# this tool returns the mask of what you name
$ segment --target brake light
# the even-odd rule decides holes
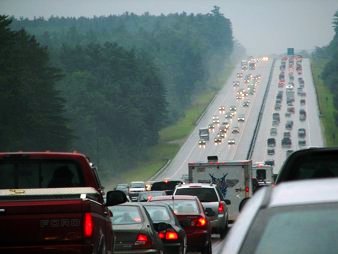
[[[245,192],[249,193],[247,192],[249,192],[249,187],[247,185],[245,188]]]
[[[158,233],[159,238],[163,240],[165,239],[166,240],[176,240],[178,239],[178,235],[176,231],[172,230],[168,230],[166,231],[162,231]]]
[[[93,233],[94,224],[93,221],[92,214],[90,213],[85,213],[84,217],[83,228],[84,237],[88,237],[86,238],[92,237]]]
[[[151,245],[151,242],[149,238],[146,234],[139,233],[137,236],[135,243],[136,246],[143,247]]]
[[[194,220],[192,220],[191,225],[192,226],[198,227],[202,227],[206,226],[207,222],[207,221],[204,217],[200,217]]]
[[[220,214],[224,213],[224,204],[221,202],[219,202],[218,211],[219,215]]]

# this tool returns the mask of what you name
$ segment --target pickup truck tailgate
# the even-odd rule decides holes
[[[86,211],[90,211],[90,202],[85,196],[89,194],[79,194],[90,191],[96,194],[88,188],[75,188],[77,193],[69,193],[70,189],[67,190],[63,189],[50,189],[46,190],[42,189],[18,190],[10,195],[3,192],[12,192],[15,190],[0,190],[0,246],[18,246],[25,245],[56,244],[78,242],[83,240],[84,236],[83,222]]]

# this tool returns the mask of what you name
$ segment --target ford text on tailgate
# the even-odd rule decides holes
[[[112,229],[109,210],[103,203],[103,189],[96,174],[95,169],[84,155],[76,153],[60,153],[42,152],[40,153],[0,153],[0,253],[103,253],[111,253],[113,248]]]

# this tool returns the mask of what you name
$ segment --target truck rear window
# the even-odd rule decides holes
[[[5,160],[0,162],[0,189],[19,188],[46,188],[69,187],[83,187],[84,185],[82,171],[74,161],[32,160]]]
[[[192,188],[180,188],[176,190],[175,195],[186,195],[197,196],[201,202],[218,202],[218,198],[216,193],[214,189],[212,188],[198,188],[194,187]]]

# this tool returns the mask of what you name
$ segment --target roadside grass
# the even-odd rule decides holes
[[[104,179],[114,185],[122,182],[127,183],[134,180],[148,179],[154,175],[171,160],[174,158],[179,149],[196,125],[196,123],[216,94],[224,85],[232,72],[235,66],[229,66],[217,80],[213,82],[213,86],[194,98],[192,105],[185,111],[184,117],[181,118],[173,124],[162,129],[159,134],[160,138],[158,144],[147,149],[145,159],[141,161],[139,161],[135,167],[124,172],[121,172],[119,176],[112,179]]]
[[[338,146],[338,136],[336,139],[336,134],[338,129],[335,123],[335,118],[336,110],[333,102],[334,100],[333,95],[329,88],[325,85],[323,81],[320,77],[322,71],[326,63],[325,61],[314,59],[312,62],[312,69],[313,77],[317,93],[321,120],[321,124],[323,129],[323,133],[325,140],[325,146]]]

